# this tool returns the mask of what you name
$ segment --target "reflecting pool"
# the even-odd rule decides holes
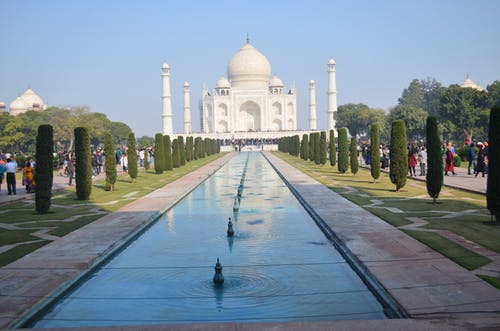
[[[260,153],[250,152],[237,155],[173,208],[166,213],[150,228],[90,276],[35,323],[33,327],[64,327],[178,323],[228,321],[243,322],[324,320],[339,319],[385,319],[383,308],[372,294],[326,238],[267,161]],[[224,285],[219,287],[213,284],[214,267],[218,257],[223,267]],[[240,183],[244,183],[238,212],[233,214],[233,205]],[[228,238],[226,233],[229,216],[233,219],[234,237]],[[247,170],[242,181],[245,164]]]

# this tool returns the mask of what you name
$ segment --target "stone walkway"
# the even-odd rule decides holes
[[[131,327],[118,328],[125,330],[330,330],[370,329],[375,330],[399,329],[404,330],[462,330],[474,328],[500,329],[500,292],[482,280],[359,207],[354,205],[334,192],[274,156],[267,154],[277,168],[355,255],[382,284],[410,315],[419,319],[371,321],[341,321],[310,323],[227,323],[223,324]],[[0,328],[5,327],[21,316],[28,317],[35,311],[38,305],[46,303],[48,298],[56,295],[76,282],[85,272],[105,258],[107,254],[125,244],[135,233],[139,232],[164,211],[174,204],[230,158],[230,154],[180,179],[133,202],[117,211],[102,218],[53,242],[5,267],[0,269]],[[98,328],[94,330],[107,330],[110,328]]]

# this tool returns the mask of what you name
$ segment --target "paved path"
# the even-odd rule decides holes
[[[497,314],[500,309],[500,292],[450,261],[359,207],[354,205],[336,193],[277,158],[268,154],[273,163],[292,185],[334,231],[343,242],[398,301],[411,316],[419,318],[407,320],[307,322],[287,323],[246,324],[230,323],[221,324],[133,327],[118,328],[124,330],[285,330],[345,330],[360,329],[383,330],[391,329],[412,330],[461,330],[484,327],[500,329],[500,321]],[[87,270],[100,261],[111,251],[116,249],[186,194],[230,158],[229,154],[128,205],[108,215],[49,244],[11,264],[0,269],[0,328],[6,326],[38,304],[45,302],[44,298],[57,294],[60,290],[69,286]],[[106,330],[110,328],[98,328],[94,330]]]

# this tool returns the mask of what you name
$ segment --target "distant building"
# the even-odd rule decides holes
[[[467,77],[464,81],[460,86],[463,88],[470,88],[475,89],[479,91],[483,91],[484,89],[479,85],[475,83],[467,76]]]
[[[9,111],[11,115],[15,116],[28,111],[39,111],[44,110],[48,107],[43,101],[40,96],[35,93],[31,88],[28,88],[23,94],[10,103]],[[1,106],[0,111],[2,111]]]
[[[6,104],[4,102],[0,102],[0,112],[6,112]]]

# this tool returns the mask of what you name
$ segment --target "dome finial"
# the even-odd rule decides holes
[[[249,44],[250,44],[250,41],[249,34],[247,31],[246,43]]]

